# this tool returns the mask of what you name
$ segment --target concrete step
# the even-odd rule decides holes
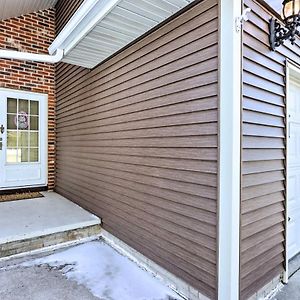
[[[53,192],[45,192],[43,198],[30,199],[7,202],[0,203],[0,258],[6,257],[31,251],[46,247],[59,245],[69,242],[73,242],[90,237],[95,237],[99,236],[101,229],[101,219],[90,213],[58,194]]]

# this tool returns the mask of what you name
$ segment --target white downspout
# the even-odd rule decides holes
[[[64,50],[60,49],[57,49],[54,55],[40,54],[36,54],[32,53],[15,51],[11,50],[5,50],[1,49],[0,52],[0,59],[12,59],[29,61],[42,62],[47,63],[51,63],[53,64],[58,62],[61,61],[64,55]]]

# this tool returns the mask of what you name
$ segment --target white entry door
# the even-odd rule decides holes
[[[291,80],[289,85],[288,96],[288,160],[288,210],[288,258],[291,258],[300,252],[300,84],[295,80]]]
[[[47,95],[4,89],[0,89],[0,190],[10,189],[33,186],[41,186],[47,184],[47,102]]]

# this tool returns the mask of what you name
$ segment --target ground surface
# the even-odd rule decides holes
[[[0,271],[0,300],[40,300],[44,299],[59,300],[72,300],[76,299],[91,300],[98,300],[99,298],[95,297],[85,286],[79,285],[74,281],[69,280],[60,272],[56,270],[51,270],[46,267],[34,267],[30,268],[20,268],[4,271]]]
[[[32,238],[36,238],[42,236],[56,233],[95,225],[100,223],[99,218],[86,211],[77,205],[58,194],[54,192],[43,192],[44,198],[39,198],[5,202],[0,202],[0,244]]]
[[[290,278],[288,284],[284,286],[280,292],[278,292],[272,300],[299,300],[300,298],[300,271],[298,271]]]
[[[70,248],[47,256],[30,258],[20,261],[13,261],[0,265],[0,300],[92,300],[96,299],[109,300],[153,300],[182,299],[160,281],[128,259],[117,252],[102,241],[95,241]]]

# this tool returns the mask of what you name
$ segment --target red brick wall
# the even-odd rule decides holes
[[[55,70],[54,65],[43,63],[39,63],[28,61],[8,60],[0,59],[0,87],[29,91],[48,94],[48,117],[49,121],[48,134],[48,167],[49,171],[48,178],[48,185],[49,189],[53,189],[55,182],[55,79]],[[47,49],[55,37],[55,13],[54,9],[50,9],[15,18],[8,19],[0,22],[0,48],[35,53],[48,53]]]

